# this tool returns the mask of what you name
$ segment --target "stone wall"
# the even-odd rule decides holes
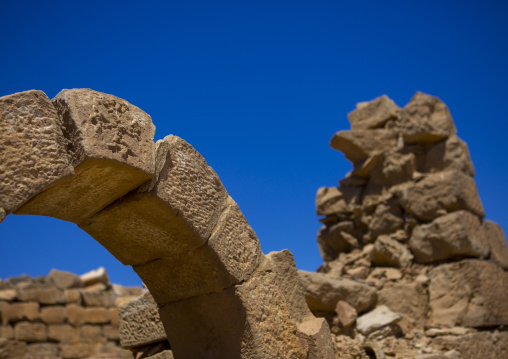
[[[69,358],[122,358],[129,359],[133,357],[131,352],[120,347],[118,307],[142,295],[146,290],[136,287],[129,288],[118,285],[111,284],[103,267],[80,277],[68,272],[52,270],[47,277],[43,276],[36,278],[25,276],[10,278],[0,282],[0,317],[1,321],[0,344],[0,359],[18,358]]]
[[[331,147],[342,152],[353,165],[353,170],[339,181],[339,186],[319,188],[316,199],[317,212],[323,225],[317,237],[320,252],[325,262],[316,273],[299,271],[305,287],[307,302],[314,313],[327,317],[334,333],[360,342],[377,341],[382,351],[401,358],[426,354],[442,354],[449,349],[456,350],[448,356],[460,355],[464,358],[502,358],[508,351],[508,279],[508,249],[503,231],[498,224],[484,219],[485,215],[473,177],[475,173],[467,145],[459,138],[448,108],[438,98],[418,92],[404,108],[400,108],[386,96],[359,105],[348,115],[352,130],[337,132],[330,141]],[[479,337],[486,340],[478,350]],[[462,345],[470,339],[469,347]]]

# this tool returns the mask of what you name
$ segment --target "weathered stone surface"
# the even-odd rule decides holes
[[[336,306],[335,312],[337,313],[339,323],[344,327],[347,328],[354,324],[358,316],[358,314],[356,310],[350,304],[345,301],[339,300]]]
[[[448,170],[459,170],[472,177],[475,177],[475,171],[471,160],[469,151],[466,143],[456,136],[454,135],[445,140],[435,144],[429,148],[425,155],[424,172],[436,172]]]
[[[62,358],[67,359],[86,358],[93,354],[93,348],[92,344],[86,343],[81,343],[77,343],[61,344],[60,346]]]
[[[120,343],[123,348],[131,348],[148,344],[167,339],[167,336],[159,316],[157,305],[148,291],[144,295],[128,304],[120,310],[120,323],[119,321]]]
[[[84,286],[89,287],[98,283],[109,284],[109,278],[106,270],[104,267],[100,267],[94,270],[93,270],[81,275],[80,279],[84,285]]]
[[[369,286],[352,280],[340,278],[333,278],[321,273],[315,273],[299,270],[300,279],[304,288],[304,294],[308,305],[311,310],[324,311],[334,311],[339,300],[343,300],[347,302],[359,312],[364,312],[375,304],[377,299],[375,288]]]
[[[404,221],[402,216],[402,212],[399,206],[393,201],[388,201],[381,203],[377,206],[368,223],[369,235],[372,241],[376,239],[379,235],[392,233],[404,227]]]
[[[505,234],[501,226],[496,223],[491,221],[485,220],[483,223],[483,228],[485,232],[485,236],[491,250],[490,253],[492,259],[500,266],[504,269],[508,271],[508,247]]]
[[[73,168],[70,164],[66,151],[66,141],[62,133],[60,120],[56,110],[47,96],[42,91],[33,90],[0,97],[0,162],[2,166],[0,173],[0,207],[8,214],[16,210],[34,196],[55,184],[59,180],[73,174]]]
[[[325,215],[329,215],[341,213],[352,213],[358,203],[362,188],[360,187],[321,187],[318,191],[316,197],[316,210],[318,216]]]
[[[38,284],[36,283],[25,286],[17,285],[17,295],[20,300],[25,302],[29,301],[33,301],[38,302],[42,304],[62,304],[65,302],[65,298],[63,290],[61,290],[51,285],[45,284]]]
[[[2,223],[5,218],[7,215],[7,214],[4,208],[0,207],[0,223]]]
[[[103,332],[105,337],[109,340],[119,341],[120,340],[120,336],[118,328],[111,325],[104,325],[103,328]],[[161,322],[161,326],[162,328],[162,324]],[[162,330],[164,330],[163,327]]]
[[[89,307],[110,307],[114,305],[115,299],[115,294],[111,291],[83,291],[82,294],[83,302],[84,306]]]
[[[29,342],[43,342],[47,340],[47,329],[45,325],[41,323],[19,322],[14,327],[14,331],[15,339],[17,340]]]
[[[0,326],[0,338],[14,339],[14,331],[12,327],[13,326],[7,325],[3,326]]]
[[[3,289],[1,290],[0,291],[0,300],[11,301],[17,298],[17,294],[15,289]]]
[[[382,289],[377,292],[378,298],[378,304],[387,306],[391,310],[403,316],[403,320],[411,323],[421,325],[425,321],[428,308],[428,296],[424,287],[415,282],[406,283],[402,282],[385,285]]]
[[[105,341],[103,334],[102,328],[101,326],[93,325],[83,325],[80,329],[81,335],[81,339],[85,341],[86,342],[96,342]]]
[[[470,176],[466,175],[459,171],[445,171],[431,174],[415,184],[402,188],[399,192],[401,203],[405,210],[424,221],[430,221],[443,214],[462,209],[467,210],[481,217],[485,216],[482,204],[480,200],[475,182]]]
[[[48,276],[49,281],[51,281],[57,288],[64,289],[81,287],[83,286],[82,280],[81,282],[80,277],[72,273],[58,270],[52,269]]]
[[[380,266],[406,267],[410,265],[413,259],[413,256],[406,246],[386,235],[381,235],[376,239],[370,258],[373,263]]]
[[[81,295],[81,291],[78,289],[67,289],[64,291],[65,303],[68,304],[76,304],[81,305],[81,300],[82,302]]]
[[[307,357],[309,359],[335,359],[335,354],[334,347],[327,322],[324,318],[313,318],[298,325],[299,336],[303,335],[309,347],[308,351],[309,353]]]
[[[61,324],[65,321],[66,317],[66,310],[64,306],[51,306],[49,307],[45,307],[41,308],[40,315],[42,321],[47,324]]]
[[[479,218],[475,215],[467,211],[461,210],[437,218],[430,223],[418,226],[413,230],[411,238],[409,242],[409,246],[417,262],[422,263],[430,263],[461,256],[485,258],[489,255],[490,248]]]
[[[71,343],[78,342],[80,338],[80,331],[79,327],[75,327],[68,324],[59,324],[55,325],[48,325],[48,339],[51,341],[56,341],[62,343]]]
[[[39,304],[35,302],[19,303],[5,303],[0,303],[1,308],[1,312],[3,325],[5,325],[12,322],[16,322],[22,320],[27,320],[31,321],[40,318],[39,308]]]
[[[69,322],[74,325],[89,324],[105,324],[111,322],[111,316],[107,309],[103,308],[85,308],[72,304],[66,306],[67,317]]]
[[[368,313],[361,316],[357,319],[357,327],[358,331],[365,335],[369,334],[384,327],[397,322],[402,318],[400,315],[393,312],[387,307],[383,305],[380,305],[373,310]]]
[[[452,135],[456,134],[456,129],[449,111],[446,105],[439,99],[421,92],[417,92],[406,106],[402,110],[400,114],[401,117],[397,127],[401,130],[404,137],[404,141],[408,143],[430,143],[442,140]]]
[[[124,264],[134,265],[196,249],[204,244],[208,239],[226,205],[227,193],[215,172],[207,164],[203,157],[191,146],[179,137],[169,136],[157,142],[156,159],[157,173],[152,183],[144,187],[143,192],[133,193],[105,209],[80,226],[103,245]]]
[[[335,134],[330,141],[330,145],[332,148],[343,152],[346,158],[355,164],[358,164],[364,161],[371,156],[385,152],[396,148],[397,144],[397,135],[392,131],[384,129],[375,129],[371,130],[340,131]]]
[[[70,161],[76,170],[74,176],[62,179],[52,187],[38,195],[20,209],[17,213],[47,215],[76,223],[82,222],[117,199],[150,179],[154,174],[153,139],[155,129],[149,116],[138,108],[119,98],[87,89],[62,90],[52,101],[63,123],[63,133],[67,140],[66,147]],[[73,195],[69,201],[69,193]]]
[[[348,119],[351,125],[351,130],[362,129],[371,129],[381,127],[389,120],[396,120],[399,116],[400,108],[389,98],[385,95],[368,102],[358,103],[355,110],[348,114]]]
[[[22,358],[26,356],[27,352],[27,343],[13,340],[8,340],[4,338],[0,338],[0,357],[3,358],[9,359]]]
[[[508,324],[508,277],[504,271],[494,263],[476,260],[464,260],[464,261],[441,265],[434,268],[430,273],[429,297],[430,301],[430,323],[437,325],[458,325],[476,327],[484,327]]]
[[[59,348],[57,344],[49,343],[36,343],[28,345],[27,349],[27,353],[29,357],[34,359],[41,358],[49,359],[50,358],[58,358],[59,354]]]
[[[337,223],[322,226],[318,233],[317,240],[321,255],[325,261],[330,261],[338,257],[341,252],[349,251],[360,246],[360,243],[355,236],[355,231],[353,222],[347,221],[342,221]]]
[[[444,336],[433,339],[433,344],[448,349],[455,349],[461,354],[460,358],[475,359],[496,359],[505,358],[508,351],[508,333],[504,331],[498,332],[481,332],[459,336]]]

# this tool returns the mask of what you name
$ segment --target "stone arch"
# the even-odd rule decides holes
[[[125,265],[131,265],[147,286],[158,305],[161,318],[177,358],[217,357],[222,358],[281,358],[334,357],[328,328],[324,320],[314,318],[305,304],[293,259],[289,251],[274,252],[265,256],[261,251],[258,239],[237,205],[228,194],[217,175],[196,150],[179,137],[169,136],[155,143],[153,139],[155,130],[149,115],[122,99],[88,89],[62,90],[52,101],[41,91],[28,91],[0,97],[0,221],[10,213],[50,216],[75,223],[93,237]]]

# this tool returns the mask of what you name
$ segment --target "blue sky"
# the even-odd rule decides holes
[[[506,177],[508,173],[506,138],[508,131],[507,99],[508,95],[508,3],[503,1],[359,1],[178,1],[153,2],[107,1],[96,2],[48,1],[0,2],[0,96],[31,89],[43,90],[52,99],[62,88],[88,88],[122,97],[150,114],[157,129],[156,140],[173,133],[190,142],[217,172],[230,194],[238,203],[260,239],[264,252],[290,248],[300,269],[314,270],[322,263],[316,244],[316,233],[320,226],[314,207],[315,193],[320,186],[334,186],[352,168],[341,154],[328,147],[329,140],[336,131],[349,128],[347,113],[354,109],[356,103],[386,94],[403,107],[417,90],[440,97],[449,106],[460,136],[468,143],[477,173],[476,182],[488,217],[508,229]],[[0,279],[21,274],[46,275],[53,268],[80,273],[105,265],[113,282],[135,286],[141,282],[129,267],[125,267],[76,225],[45,217],[10,215],[0,226]]]

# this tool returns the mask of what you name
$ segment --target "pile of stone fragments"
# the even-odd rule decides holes
[[[331,147],[342,152],[353,165],[353,170],[335,187],[323,187],[318,190],[316,201],[317,212],[323,225],[318,234],[319,250],[325,262],[316,273],[300,271],[308,305],[315,314],[326,317],[339,347],[338,358],[365,357],[360,348],[364,346],[371,356],[391,358],[508,358],[508,276],[508,249],[502,228],[498,224],[484,219],[485,214],[473,178],[475,174],[467,146],[456,134],[456,129],[448,108],[438,98],[417,92],[402,110],[386,96],[359,105],[348,115],[352,130],[337,132],[330,141]],[[341,352],[340,347],[351,347],[349,353]]]

